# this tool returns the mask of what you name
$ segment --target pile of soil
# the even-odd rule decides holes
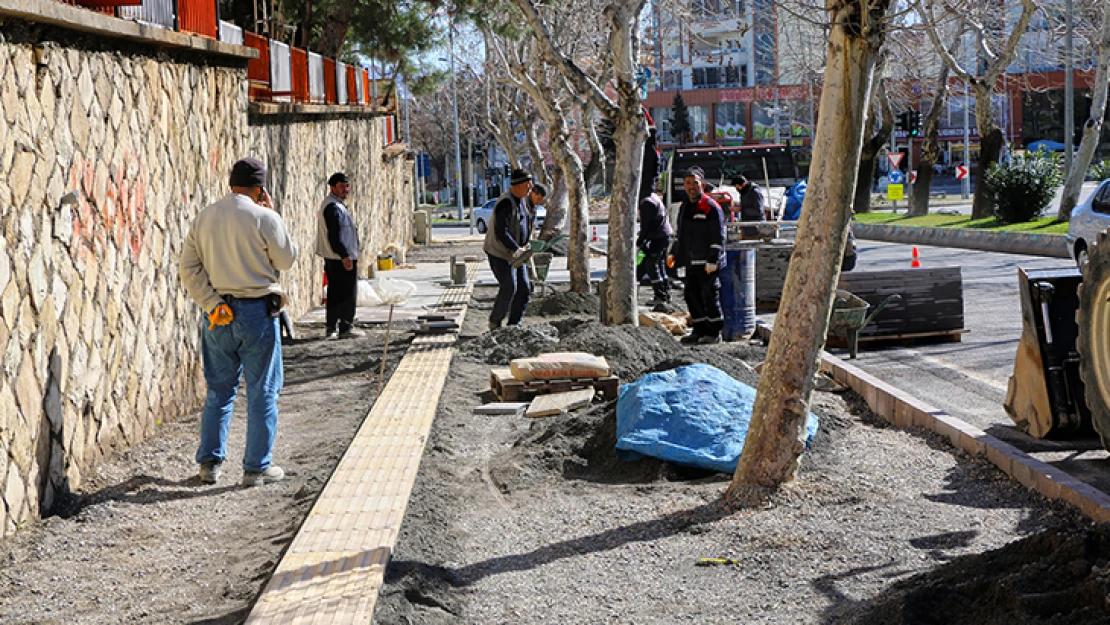
[[[1018,484],[984,460],[952,448],[947,439],[922,430],[904,431],[887,426],[853,393],[814,392],[809,408],[820,416],[820,430],[802,460],[796,480],[761,502],[734,504],[722,500],[730,475],[692,471],[650,458],[626,464],[615,458],[615,401],[562,416],[536,420],[472,415],[472,407],[487,400],[489,364],[464,356],[455,360],[378,603],[374,623],[388,624],[628,622],[633,623],[873,623],[1104,622],[1103,543],[1087,519],[1068,505],[1046,499]],[[750,369],[764,357],[763,347],[744,343],[684,348],[662,330],[555,321],[560,340],[542,350],[579,350],[604,355],[626,383],[647,372],[706,361],[754,387],[759,377]],[[1014,549],[1010,567],[975,564],[997,548]],[[1068,585],[1058,599],[1029,595],[1038,584],[1050,594],[1058,590],[1053,575]],[[463,334],[482,335],[483,316],[467,315]],[[1028,581],[1025,595],[1003,594],[1002,584]],[[702,568],[698,558],[726,558],[736,564]],[[975,613],[964,608],[977,600],[993,607]],[[1028,536],[1028,547],[1004,546]],[[934,620],[926,608],[944,616]]]
[[[550,324],[530,325],[508,326],[487,332],[473,340],[461,344],[459,350],[463,356],[485,363],[507,366],[510,360],[534,356],[540,353],[560,350],[550,348],[558,344],[560,331]]]
[[[526,313],[529,316],[554,316],[577,315],[597,318],[599,314],[599,299],[597,295],[590,293],[586,294],[568,291],[561,291],[552,293],[541,298],[533,298],[529,303]]]

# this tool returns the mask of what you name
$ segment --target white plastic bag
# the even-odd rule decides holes
[[[382,305],[383,303],[369,280],[359,280],[357,291],[357,307],[373,307]]]
[[[404,280],[382,277],[377,279],[374,289],[381,300],[383,304],[389,304],[391,305],[400,304],[404,302],[418,290],[414,283]]]

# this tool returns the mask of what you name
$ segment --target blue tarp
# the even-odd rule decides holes
[[[799,219],[807,187],[807,181],[803,179],[791,187],[786,192],[786,201],[783,213],[782,219],[786,221],[795,221]]]
[[[702,363],[649,374],[621,388],[617,406],[617,458],[630,461],[649,456],[678,464],[731,473],[735,471],[749,426],[756,390],[716,368]],[[807,448],[817,433],[818,418],[810,412],[806,424],[805,444]]]

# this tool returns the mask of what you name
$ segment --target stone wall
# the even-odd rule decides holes
[[[83,473],[112,450],[131,446],[156,432],[158,425],[197,410],[203,394],[198,332],[203,313],[187,297],[176,275],[181,245],[195,212],[227,193],[226,176],[234,159],[254,154],[271,164],[271,193],[301,251],[297,264],[283,279],[291,295],[291,314],[298,316],[320,301],[322,262],[313,256],[315,208],[326,192],[325,178],[334,170],[348,170],[354,186],[351,204],[359,223],[368,259],[388,243],[410,241],[411,190],[405,158],[383,156],[381,120],[362,109],[320,114],[266,114],[247,103],[245,59],[98,38],[0,17],[0,346],[0,538],[49,510],[56,496],[80,485]]]

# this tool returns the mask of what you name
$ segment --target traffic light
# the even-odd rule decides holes
[[[921,113],[915,110],[911,110],[907,112],[908,114],[908,120],[907,131],[911,137],[916,137],[920,135],[921,129]]]
[[[511,165],[509,164],[505,164],[504,167],[504,175],[507,177],[511,176]]]
[[[903,131],[908,131],[910,122],[909,119],[909,111],[899,113],[896,122],[896,129]]]

